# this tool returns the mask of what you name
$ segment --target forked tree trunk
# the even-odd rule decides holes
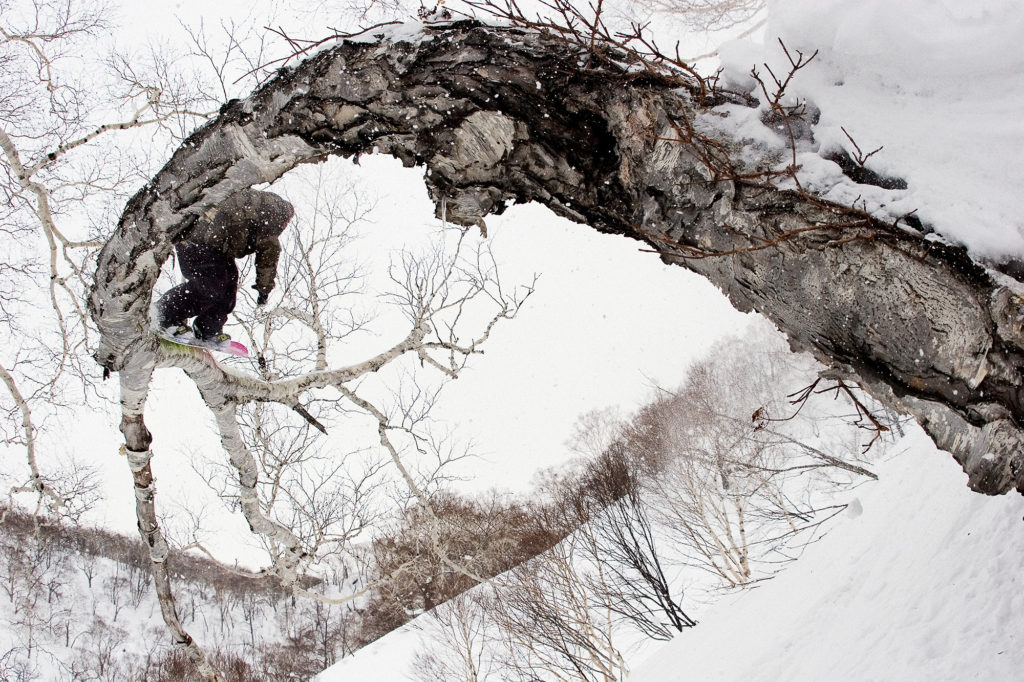
[[[880,399],[914,416],[935,440],[964,466],[973,489],[992,494],[1024,488],[1021,375],[1024,286],[973,261],[962,250],[937,244],[757,180],[723,176],[709,157],[738,147],[733,141],[702,142],[686,133],[695,113],[715,102],[683,83],[592,54],[549,34],[460,23],[433,27],[406,41],[377,39],[339,44],[279,73],[247,99],[228,103],[217,118],[191,136],[153,180],[129,202],[116,231],[101,254],[90,305],[103,338],[96,359],[109,370],[152,366],[140,358],[156,352],[147,314],[158,271],[175,241],[204,210],[241,188],[275,179],[299,163],[378,152],[427,168],[425,182],[437,208],[450,221],[472,225],[511,202],[540,202],[563,217],[644,241],[666,261],[693,269],[719,286],[738,309],[763,312],[787,334],[794,349],[810,351],[843,377],[855,379]],[[635,297],[659,296],[637,283]]]

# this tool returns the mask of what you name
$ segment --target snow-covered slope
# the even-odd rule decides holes
[[[1024,599],[1020,569],[1024,562],[1024,500],[1019,495],[988,499],[966,490],[963,475],[950,459],[917,434],[906,453],[878,466],[879,481],[860,487],[858,498],[831,532],[780,575],[760,588],[720,601],[695,629],[683,633],[635,668],[630,681],[661,682],[680,680],[774,680],[791,682],[821,680],[899,680],[903,682],[945,680],[1014,680],[1024,666]]]
[[[0,680],[51,682],[79,680],[178,682],[191,666],[182,650],[173,646],[161,619],[146,552],[136,536],[127,536],[79,526],[37,525],[31,515],[8,511],[0,524]],[[190,633],[205,643],[206,654],[225,670],[231,669],[235,680],[305,679],[332,661],[316,643],[320,632],[342,651],[346,643],[344,626],[354,620],[353,605],[325,605],[297,599],[269,579],[241,578],[236,572],[203,558],[177,555],[172,561],[175,599],[180,620]],[[351,583],[343,566],[336,564],[337,571],[325,572],[325,583],[317,587],[341,590]]]
[[[680,634],[673,641],[642,650],[631,664],[630,682],[673,682],[677,680],[838,681],[897,680],[904,682],[947,680],[1013,680],[1024,666],[1024,597],[1019,569],[1024,563],[1024,500],[1019,496],[988,498],[969,492],[955,463],[916,430],[902,443],[901,453],[875,467],[880,479],[857,488],[847,511],[833,522],[832,530],[777,577],[751,590],[727,595],[701,613],[699,625]],[[389,682],[416,679],[412,664],[426,628],[413,621],[320,674],[318,682],[349,680]]]

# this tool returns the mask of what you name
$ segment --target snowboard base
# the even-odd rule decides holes
[[[244,357],[249,355],[248,349],[242,344],[233,340],[218,342],[198,339],[191,333],[174,335],[164,330],[154,330],[161,341],[181,347],[210,350],[227,353],[232,355]]]

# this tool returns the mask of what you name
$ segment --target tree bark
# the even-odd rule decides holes
[[[96,358],[108,371],[145,364],[132,356],[157,352],[148,310],[157,276],[174,243],[204,211],[239,189],[273,180],[300,163],[317,162],[331,155],[389,154],[426,169],[425,182],[439,214],[456,224],[480,224],[488,213],[501,213],[508,202],[541,202],[557,214],[606,232],[628,235],[647,243],[663,260],[695,270],[720,287],[738,309],[762,312],[786,333],[794,350],[810,351],[842,377],[856,380],[880,399],[914,416],[940,447],[949,451],[966,470],[971,488],[991,495],[1024,488],[1024,451],[1021,432],[1024,286],[972,260],[965,251],[816,200],[801,192],[778,189],[761,178],[721,172],[707,157],[738,149],[738,142],[691,135],[694,116],[722,100],[692,83],[637,67],[627,55],[587,49],[547,33],[460,23],[432,26],[404,40],[381,35],[344,41],[280,72],[246,100],[228,102],[217,118],[195,132],[129,204],[101,255],[89,306],[102,335]],[[637,283],[636,297],[658,296]]]

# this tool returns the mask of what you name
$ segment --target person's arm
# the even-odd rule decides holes
[[[270,292],[274,287],[277,265],[280,254],[280,245],[277,237],[266,237],[257,244],[255,255],[256,277],[256,283],[252,288],[259,292],[257,304],[261,305],[265,303]]]

